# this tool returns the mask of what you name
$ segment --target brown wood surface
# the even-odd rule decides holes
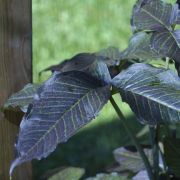
[[[19,90],[26,84],[32,81],[32,52],[31,54],[32,35],[31,0],[0,0],[0,108],[9,96],[13,93]],[[6,118],[1,111],[0,114],[0,180],[4,180],[9,179],[8,173],[9,169],[10,163],[14,157],[14,144],[19,127],[15,124],[18,124],[20,118],[20,114],[8,112]],[[15,169],[12,179],[15,180],[25,180],[32,179],[31,168],[31,164],[27,163]]]

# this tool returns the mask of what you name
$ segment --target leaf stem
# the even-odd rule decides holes
[[[159,151],[158,138],[158,134],[159,128],[158,126],[156,127],[149,127],[150,134],[151,138],[152,149],[153,161],[153,167],[155,178],[158,179],[159,177]]]
[[[112,96],[111,95],[110,101],[112,105],[119,117],[122,124],[126,130],[129,136],[136,147],[137,150],[141,156],[141,158],[142,158],[148,174],[150,180],[154,180],[154,177],[151,166],[146,155],[145,154],[139,143],[137,139],[133,133],[130,126],[125,122],[126,120],[124,116],[116,103]]]
[[[169,69],[169,60],[170,60],[167,56],[166,60],[166,64],[165,68],[168,69]]]

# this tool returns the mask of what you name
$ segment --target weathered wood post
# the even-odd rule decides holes
[[[9,96],[13,93],[19,90],[26,84],[32,81],[32,42],[32,11],[31,0],[0,0],[0,108]],[[0,180],[6,180],[10,178],[8,174],[10,163],[14,157],[14,144],[15,138],[18,132],[18,125],[16,125],[19,120],[18,114],[16,113],[8,112],[7,117],[3,117],[3,113],[0,112]],[[30,162],[16,169],[12,179],[17,180],[25,180],[32,179],[31,171],[31,167]]]

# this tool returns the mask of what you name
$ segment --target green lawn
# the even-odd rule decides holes
[[[124,0],[114,0],[112,1],[106,0],[46,0],[33,0],[33,52],[34,74],[33,78],[36,83],[38,80],[38,72],[43,69],[50,65],[58,63],[62,60],[71,57],[76,54],[80,52],[92,52],[97,51],[108,46],[115,46],[124,49],[127,45],[128,39],[131,34],[130,23],[131,9],[135,1],[135,0],[126,1]],[[47,79],[46,75],[43,79]]]
[[[34,82],[39,82],[47,79],[50,74],[46,72],[40,80],[38,77],[38,72],[50,65],[56,64],[64,59],[69,58],[80,52],[93,52],[109,46],[115,46],[122,50],[127,46],[128,40],[131,35],[130,22],[131,10],[135,0],[115,0],[111,1],[107,0],[33,0],[33,76]],[[61,166],[77,166],[86,168],[87,175],[93,175],[97,172],[103,171],[105,167],[111,163],[113,159],[112,154],[113,149],[117,147],[130,142],[128,137],[123,128],[117,119],[115,112],[111,108],[110,104],[107,104],[97,119],[93,121],[76,135],[70,139],[67,143],[59,145],[55,152],[50,155],[47,159],[44,159],[39,162],[35,161],[34,164],[35,179],[39,179],[42,174],[49,169]],[[126,104],[118,103],[123,109],[124,114],[127,116],[132,127],[137,131],[141,126],[135,121],[129,108]],[[120,102],[119,96],[116,96],[117,102]]]

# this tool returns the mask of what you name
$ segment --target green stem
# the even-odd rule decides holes
[[[162,160],[163,165],[163,169],[164,173],[168,174],[167,173],[167,166],[164,155],[160,147],[159,150]]]
[[[126,130],[129,136],[136,147],[137,150],[141,156],[141,158],[142,158],[147,171],[148,175],[150,179],[150,180],[154,180],[154,176],[152,171],[151,166],[148,160],[146,155],[145,154],[138,141],[134,134],[133,134],[130,126],[128,126],[128,123],[127,125],[126,120],[124,116],[118,106],[112,96],[110,99],[110,101],[111,103],[119,117],[122,124]]]
[[[166,69],[169,69],[169,58],[166,58]]]
[[[159,128],[158,126],[156,127],[149,127],[151,138],[152,147],[153,163],[154,174],[156,179],[160,178],[159,177],[159,153],[158,138],[158,134]]]

